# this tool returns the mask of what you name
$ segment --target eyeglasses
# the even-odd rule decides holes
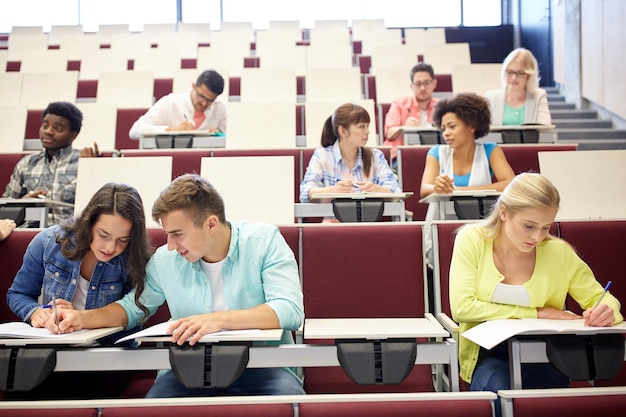
[[[420,88],[424,87],[426,88],[430,86],[433,82],[435,80],[430,79],[422,82],[413,82],[412,85],[419,89]]]
[[[520,78],[528,74],[524,71],[519,71],[507,70],[506,72],[506,76],[509,77],[517,76],[515,77]]]
[[[197,87],[196,86],[195,92],[199,101],[201,102],[212,103],[217,99],[215,98],[209,98],[203,95],[199,92]]]

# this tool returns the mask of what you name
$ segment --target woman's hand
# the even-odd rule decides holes
[[[335,190],[332,192],[341,193],[353,193],[354,191],[353,180],[351,179],[342,179],[337,182],[333,188]]]
[[[435,178],[434,185],[434,189],[435,193],[443,193],[447,194],[453,192],[455,188],[453,179],[446,175],[440,175]]]
[[[371,182],[355,182],[354,184],[356,185],[361,192],[375,192],[376,190],[376,185]]]
[[[36,309],[31,316],[30,319],[31,326],[37,328],[41,328],[46,327],[46,323],[52,315],[53,311],[52,304],[48,304],[41,308]],[[62,299],[56,300],[58,310],[59,309],[73,309],[73,305],[69,301]],[[54,321],[54,319],[51,320]]]
[[[605,304],[601,304],[596,307],[588,309],[583,312],[583,315],[585,326],[596,327],[609,327],[613,326],[615,319],[614,312],[612,308]]]
[[[561,310],[549,307],[544,307],[542,308],[537,308],[537,318],[546,319],[570,320],[583,318],[581,316],[576,314],[569,311]]]

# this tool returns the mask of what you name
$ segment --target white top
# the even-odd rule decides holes
[[[88,280],[81,276],[80,275],[77,287],[72,300],[72,304],[75,309],[80,310],[84,310],[86,305],[87,291],[88,293],[90,283]]]
[[[193,121],[194,115],[194,108],[190,96],[191,92],[186,92],[177,94],[171,93],[161,98],[143,115],[133,124],[129,132],[129,137],[136,140],[140,139],[142,132],[165,132],[167,127],[179,125],[186,120]],[[207,109],[204,113],[205,119],[200,126],[196,126],[196,130],[206,130],[210,128],[217,128],[226,133],[226,105],[219,101],[214,101]]]
[[[222,268],[226,258],[216,263],[209,263],[201,259],[201,265],[206,274],[211,287],[212,299],[212,312],[228,310],[227,309],[224,293],[224,278],[222,272]]]
[[[495,288],[490,301],[494,303],[529,307],[530,305],[529,293],[523,285],[513,285],[500,283]]]

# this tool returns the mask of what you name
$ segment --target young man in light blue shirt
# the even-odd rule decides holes
[[[172,335],[172,343],[194,345],[203,335],[225,329],[275,329],[296,330],[304,321],[303,297],[294,255],[275,225],[246,222],[231,224],[226,221],[223,200],[206,179],[196,175],[190,174],[179,177],[163,190],[152,209],[153,218],[160,223],[168,236],[167,245],[158,249],[147,265],[145,286],[142,290],[137,288],[117,302],[100,309],[85,311],[60,311],[60,330],[66,332],[86,328],[117,326],[132,327],[144,320],[144,313],[135,305],[135,292],[140,292],[141,301],[152,315],[162,303],[167,302],[173,321],[168,330]],[[207,388],[189,389],[180,383],[171,370],[161,371],[147,397],[167,397],[233,395],[277,395],[304,394],[300,380],[290,369],[280,368],[247,369],[233,384],[223,389]],[[281,343],[293,343],[290,331],[285,331]],[[46,327],[54,332],[58,329],[51,320]]]

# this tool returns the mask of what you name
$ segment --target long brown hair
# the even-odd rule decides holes
[[[116,214],[130,221],[132,225],[131,234],[128,246],[125,250],[127,257],[124,265],[128,272],[127,283],[130,287],[135,289],[135,304],[148,316],[148,309],[138,300],[145,287],[145,280],[146,266],[151,254],[149,241],[146,233],[145,218],[141,197],[135,188],[124,184],[116,183],[107,183],[94,194],[79,216],[62,222],[60,225],[65,232],[65,236],[58,236],[57,241],[61,246],[62,253],[67,259],[74,260],[82,259],[90,250],[90,246],[93,239],[92,228],[102,214],[112,215]]]
[[[323,147],[332,146],[338,140],[339,136],[338,130],[340,126],[344,127],[347,131],[350,125],[361,123],[370,123],[370,116],[366,109],[358,105],[350,103],[346,103],[338,107],[334,112],[324,123],[321,136],[321,144]],[[373,158],[373,153],[371,149],[367,147],[362,147],[362,157],[365,175],[369,177],[371,167]]]

